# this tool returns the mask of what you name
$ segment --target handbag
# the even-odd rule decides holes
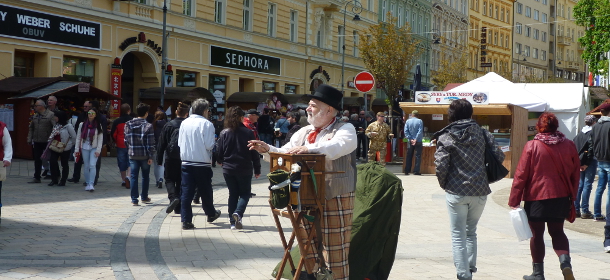
[[[553,157],[553,162],[556,168],[556,169],[559,173],[561,178],[564,183],[568,188],[570,195],[570,208],[568,216],[566,219],[568,222],[572,223],[575,221],[576,217],[576,211],[572,197],[573,197],[577,196],[573,193],[573,188],[570,188],[569,179],[568,181],[565,177],[565,171],[562,167],[561,169],[557,165],[557,161],[555,158],[554,153],[550,150],[546,144],[542,144],[550,155]],[[562,163],[564,161],[563,160],[560,153],[560,159]]]
[[[523,209],[519,207],[518,209],[513,210],[509,211],[512,222],[514,228],[517,235],[518,240],[521,241],[527,240],[533,236],[531,229],[528,223],[527,215]]]
[[[65,149],[66,145],[66,144],[55,139],[53,140],[52,140],[48,148],[55,152],[59,153],[63,153]]]
[[[497,158],[492,148],[488,144],[488,140],[486,131],[482,130],[485,141],[485,163],[488,180],[489,184],[494,183],[502,179],[507,176],[509,172]]]

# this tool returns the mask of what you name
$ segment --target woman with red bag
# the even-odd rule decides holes
[[[569,253],[569,241],[563,229],[565,219],[573,223],[575,216],[574,202],[579,183],[580,169],[580,160],[574,143],[566,138],[564,134],[557,130],[559,124],[555,115],[547,112],[540,116],[536,126],[538,132],[532,141],[527,142],[523,151],[515,174],[508,204],[513,209],[520,208],[520,202],[525,200],[524,207],[533,236],[530,241],[530,249],[533,262],[533,273],[522,278],[526,280],[545,280],[543,262],[545,255],[544,233],[546,224],[552,240],[553,248],[560,259],[560,268],[566,280],[574,280]]]

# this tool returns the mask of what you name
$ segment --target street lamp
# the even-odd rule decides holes
[[[166,20],[167,12],[166,0],[164,0],[163,5],[163,20],[162,37],[163,35],[162,44],[162,60],[161,91],[160,104],[163,108],[164,103],[165,87],[165,73],[167,65],[167,53],[166,49],[167,45],[167,37],[166,32],[167,24]]]
[[[347,2],[344,7],[343,12],[344,17],[343,18],[343,28],[342,51],[342,57],[341,80],[341,91],[344,95],[344,86],[345,82],[344,79],[345,57],[345,45],[346,39],[345,41],[346,27],[346,20],[347,6],[352,2],[352,11],[355,15],[354,16],[353,21],[360,21],[359,14],[362,12],[363,8],[362,4],[358,0],[353,0]],[[341,108],[343,111],[343,98],[341,104]],[[365,108],[366,106],[366,92],[365,94]]]

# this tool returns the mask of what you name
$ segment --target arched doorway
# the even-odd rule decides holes
[[[127,49],[121,61],[121,65],[123,70],[122,77],[121,91],[122,103],[128,103],[133,109],[139,102],[139,97],[142,92],[151,87],[157,87],[161,84],[158,75],[160,71],[159,63],[156,61],[156,57],[145,50],[141,51],[136,48],[134,49]]]

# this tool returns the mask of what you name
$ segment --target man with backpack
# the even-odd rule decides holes
[[[181,169],[182,164],[180,154],[180,149],[178,145],[179,131],[183,120],[188,116],[189,106],[184,103],[179,102],[175,112],[177,117],[173,120],[167,123],[163,128],[159,138],[159,142],[157,148],[157,156],[156,160],[158,165],[163,165],[163,156],[165,156],[165,170],[164,177],[168,196],[170,203],[165,212],[170,214],[173,210],[175,214],[180,214],[180,210],[181,182],[182,182]]]
[[[117,162],[120,172],[122,180],[122,186],[130,190],[130,181],[127,177],[127,171],[129,167],[129,160],[128,149],[125,145],[125,132],[124,134],[125,123],[133,119],[130,114],[131,114],[131,109],[129,104],[123,103],[120,108],[121,116],[115,120],[112,125],[111,131],[111,135],[113,140],[116,145],[117,151]]]

